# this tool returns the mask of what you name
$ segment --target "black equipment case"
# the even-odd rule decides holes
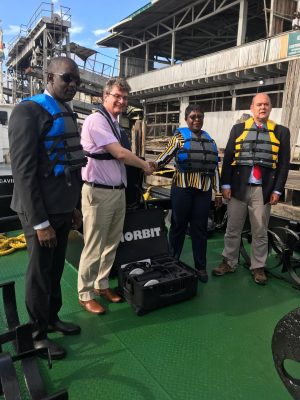
[[[137,315],[142,315],[152,310],[181,301],[189,299],[196,295],[198,280],[195,270],[184,263],[168,255],[168,248],[167,233],[164,220],[164,212],[160,209],[144,209],[127,212],[125,220],[122,238],[116,254],[115,264],[118,270],[118,288],[120,293],[133,308]]]

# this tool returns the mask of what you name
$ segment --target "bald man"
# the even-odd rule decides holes
[[[272,108],[270,97],[265,93],[260,93],[253,97],[250,109],[253,116],[244,122],[233,126],[225,151],[221,179],[223,196],[228,202],[228,221],[224,241],[223,260],[217,268],[213,269],[212,273],[216,276],[222,276],[226,274],[235,272],[238,263],[241,235],[247,214],[249,214],[252,238],[251,249],[251,263],[250,270],[256,284],[266,285],[267,279],[264,269],[268,253],[268,240],[267,231],[270,214],[271,205],[277,205],[288,175],[290,155],[290,134],[289,129],[270,120],[269,118]]]
[[[60,320],[58,313],[62,305],[62,300],[60,282],[63,270],[69,230],[78,226],[81,222],[81,214],[76,208],[80,197],[81,187],[81,168],[86,162],[82,149],[74,115],[67,102],[72,100],[80,83],[79,69],[74,61],[63,56],[52,59],[48,67],[48,82],[45,92],[24,100],[14,108],[9,123],[9,135],[11,162],[14,181],[14,188],[11,208],[19,214],[27,242],[29,261],[26,277],[26,288],[25,301],[33,331],[34,347],[46,350],[41,354],[46,357],[48,348],[53,359],[63,358],[66,354],[65,349],[48,338],[48,332],[56,331],[66,335],[72,335],[80,332],[80,326]]]

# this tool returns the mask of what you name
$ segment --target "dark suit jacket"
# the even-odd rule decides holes
[[[290,150],[290,133],[289,129],[281,125],[276,125],[274,133],[280,142],[280,147],[278,157],[278,164],[276,170],[269,168],[261,167],[262,173],[262,186],[264,201],[265,203],[269,202],[271,193],[274,191],[283,192],[289,170]],[[248,182],[251,171],[251,167],[247,166],[232,166],[231,164],[233,160],[236,137],[239,137],[244,130],[245,124],[241,123],[233,126],[225,151],[221,176],[221,185],[230,185],[231,187],[232,196],[240,200],[244,200]]]
[[[15,107],[11,115],[9,123],[9,140],[12,171],[14,179],[14,187],[11,207],[14,211],[24,214],[28,222],[33,226],[37,225],[47,220],[49,214],[59,214],[72,212],[78,203],[81,189],[81,181],[80,170],[71,172],[71,186],[68,185],[64,175],[56,177],[52,173],[46,178],[44,174],[49,169],[49,162],[44,147],[43,143],[40,139],[42,134],[52,126],[52,116],[37,104],[31,101],[27,101],[19,104]],[[73,125],[73,131],[77,128],[71,117],[65,117],[71,120],[67,122]]]

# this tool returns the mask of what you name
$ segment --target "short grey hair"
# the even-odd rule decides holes
[[[267,97],[269,101],[271,108],[272,106],[272,104],[271,99],[268,93],[264,92],[261,92],[257,93],[257,94],[253,96],[251,104],[251,107],[254,103],[255,98],[259,95],[263,95]]]
[[[110,93],[113,87],[113,86],[117,86],[119,90],[128,92],[128,94],[131,90],[131,88],[125,78],[119,77],[112,77],[114,78],[110,78],[106,83],[104,87],[103,94],[106,94]]]

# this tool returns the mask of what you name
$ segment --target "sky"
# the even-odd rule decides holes
[[[109,63],[109,57],[115,57],[117,51],[99,47],[94,42],[107,35],[107,29],[137,10],[150,2],[152,0],[117,0],[113,1],[109,0],[54,0],[54,10],[60,10],[60,6],[66,7],[70,8],[72,27],[70,34],[70,40],[87,47],[95,49],[102,54],[101,59],[102,63]],[[19,33],[21,24],[28,25],[31,18],[38,9],[50,9],[50,2],[42,4],[40,0],[26,0],[26,2],[19,0],[13,0],[10,2],[4,2],[5,6],[0,8],[0,18],[3,31],[3,41],[6,45],[7,52],[8,43]]]

